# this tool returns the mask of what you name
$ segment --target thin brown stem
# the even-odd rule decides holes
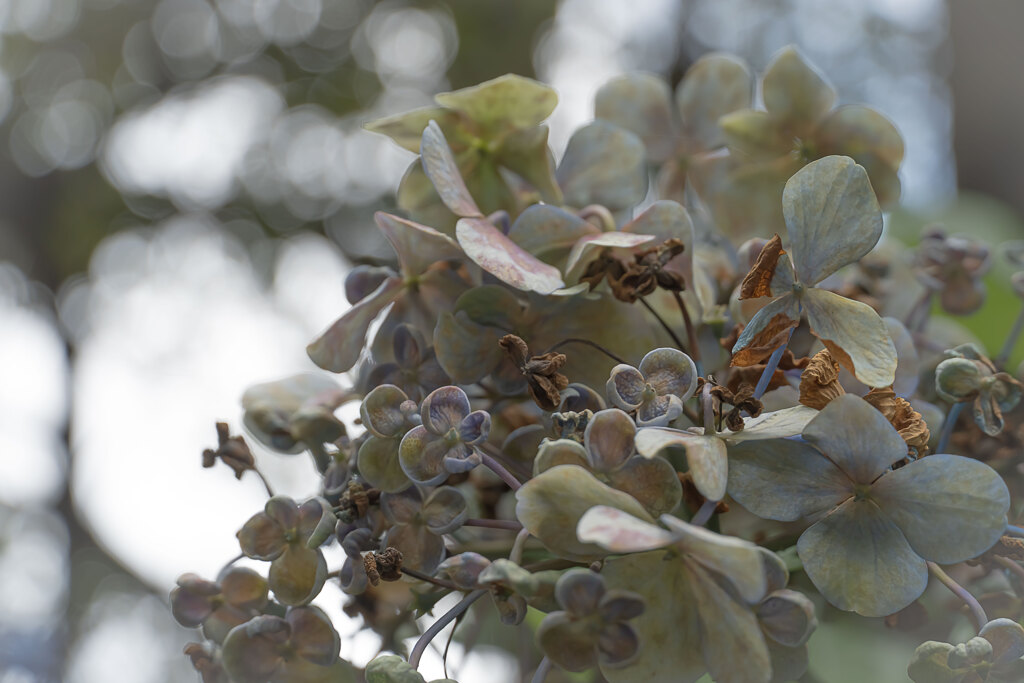
[[[686,352],[685,346],[683,343],[667,323],[643,297],[638,297],[638,301],[655,317],[662,327],[669,335],[679,350]]]
[[[514,491],[518,490],[522,486],[521,482],[493,457],[487,453],[481,450],[479,452],[482,464],[492,471],[500,478]]]
[[[968,607],[976,627],[976,631],[980,632],[983,626],[988,623],[988,618],[982,606],[974,596],[942,570],[936,563],[928,561],[927,566],[931,573],[953,593],[965,603]]]
[[[598,350],[613,360],[621,364],[628,364],[628,362],[622,358],[599,344],[583,338],[567,338],[550,347],[545,353],[550,353],[567,344],[572,343],[578,343],[587,345]]]
[[[455,584],[447,580],[437,578],[407,567],[400,568],[401,573],[417,579],[440,587],[458,591],[464,590],[459,587]]]
[[[690,354],[695,363],[698,367],[698,374],[702,375],[700,366],[701,362],[700,350],[695,329],[686,306],[679,292],[672,290],[673,295],[680,310],[686,330]]]
[[[477,518],[470,518],[463,522],[463,526],[478,527],[509,530],[517,532],[523,528],[521,523],[513,520],[481,519]]]
[[[996,556],[992,559],[998,564],[1016,575],[1019,580],[1024,584],[1024,567],[1023,567],[1015,561],[1005,557]]]

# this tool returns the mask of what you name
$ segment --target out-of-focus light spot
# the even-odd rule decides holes
[[[425,10],[403,7],[391,2],[384,2],[377,5],[363,23],[353,49],[358,63],[365,68],[376,72],[385,83],[402,83],[419,87],[425,90],[435,89],[440,85],[446,71],[457,51],[457,34],[452,17],[438,10]]]
[[[9,298],[0,289],[0,318],[4,321],[0,329],[0,358],[4,359],[4,377],[0,385],[0,502],[12,505],[39,503],[55,499],[62,485],[66,455],[59,436],[66,418],[67,407],[68,373],[64,346],[51,321],[26,306],[19,304],[16,298]]]
[[[185,205],[220,206],[234,195],[236,177],[250,148],[266,134],[283,104],[277,92],[263,80],[247,77],[230,77],[207,83],[194,92],[171,95],[144,111],[125,115],[110,132],[103,157],[104,169],[115,184],[125,192],[163,195]]]
[[[49,41],[61,37],[76,26],[81,10],[78,0],[9,0],[0,6],[0,29],[5,33],[20,33],[37,42]]]
[[[165,589],[186,570],[212,577],[237,550],[234,532],[266,502],[259,480],[248,474],[237,482],[228,467],[200,468],[200,452],[215,443],[214,421],[226,420],[240,433],[240,396],[247,386],[304,371],[318,371],[305,355],[304,346],[348,306],[339,290],[342,274],[337,254],[325,239],[290,244],[280,272],[293,272],[295,260],[305,265],[305,275],[293,281],[277,280],[272,299],[255,276],[245,250],[212,223],[183,217],[152,233],[124,233],[106,240],[92,262],[85,304],[90,324],[79,342],[74,381],[75,397],[73,442],[76,458],[72,484],[77,508],[103,544],[138,575]],[[278,492],[301,499],[316,493],[318,479],[309,457],[272,455],[250,441],[259,465]],[[159,516],[143,512],[153,509],[164,511]]]
[[[30,509],[11,511],[0,507],[0,603],[4,606],[0,613],[0,625],[26,631],[45,627],[60,615],[67,596],[68,550],[67,531],[61,519],[52,513]]]
[[[290,45],[298,43],[308,36],[317,26],[322,10],[321,0],[254,0],[253,5],[253,17],[262,34],[269,40],[280,45]]]
[[[215,50],[219,36],[217,15],[205,0],[163,0],[157,7],[152,17],[152,26],[153,34],[161,50],[170,58],[187,59],[203,56]]]
[[[66,682],[71,683],[163,683],[167,681],[196,680],[197,676],[188,664],[188,659],[166,645],[166,640],[187,638],[185,629],[176,628],[168,617],[165,605],[156,598],[127,589],[117,590],[105,586],[104,593],[91,605],[80,637],[76,642],[70,654]]]

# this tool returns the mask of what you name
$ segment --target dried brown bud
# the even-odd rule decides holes
[[[837,397],[846,393],[838,379],[840,366],[832,356],[829,350],[825,349],[817,353],[809,362],[802,372],[799,390],[800,394],[799,403],[820,410]]]
[[[908,452],[915,458],[922,457],[928,453],[928,444],[930,437],[930,433],[926,423],[921,415],[913,409],[909,402],[902,398],[896,396],[892,388],[873,388],[864,398],[869,403],[879,410],[897,430],[908,446]]]
[[[217,422],[216,427],[218,438],[218,446],[216,450],[208,449],[204,450],[202,455],[204,468],[213,467],[218,457],[235,472],[236,479],[240,479],[244,471],[256,469],[254,458],[249,448],[241,436],[231,436],[228,425],[223,422]]]
[[[561,391],[568,387],[568,378],[558,372],[567,360],[565,354],[550,352],[537,356],[531,356],[527,344],[519,337],[509,334],[501,338],[498,343],[527,381],[529,393],[538,406],[547,411],[556,410],[559,404]]]
[[[381,551],[370,552],[363,557],[364,568],[371,585],[376,586],[382,581],[399,581],[402,576],[401,568],[403,559],[402,554],[397,548],[389,547]]]
[[[783,250],[780,236],[777,234],[763,246],[754,265],[745,277],[740,286],[740,300],[763,297],[772,295],[770,284],[773,277],[780,257],[787,252]]]

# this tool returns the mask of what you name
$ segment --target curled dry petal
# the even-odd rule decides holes
[[[743,280],[740,287],[740,300],[746,299],[772,296],[771,283],[775,275],[776,268],[780,258],[787,253],[783,250],[780,236],[777,234],[762,247],[755,263]]]
[[[837,397],[846,393],[839,381],[839,365],[833,358],[827,348],[823,349],[812,357],[806,368],[801,372],[799,403],[820,410]]]

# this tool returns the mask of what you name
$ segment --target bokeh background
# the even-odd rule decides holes
[[[428,104],[433,94],[513,72],[543,79],[560,92],[550,138],[557,157],[574,129],[591,118],[594,91],[611,76],[630,70],[656,71],[676,83],[692,60],[711,50],[735,51],[759,71],[780,47],[795,42],[836,84],[842,101],[872,104],[893,119],[905,137],[904,209],[889,218],[889,231],[913,238],[929,220],[995,243],[1024,236],[1024,80],[1024,4],[1009,0],[707,0],[231,0],[0,0],[0,683],[157,683],[198,680],[180,650],[191,635],[172,620],[165,599],[177,575],[190,570],[210,577],[238,551],[233,534],[265,498],[257,479],[234,480],[228,468],[200,469],[200,452],[215,442],[214,421],[226,420],[239,430],[239,396],[249,384],[312,368],[303,346],[347,307],[342,282],[350,265],[386,253],[369,217],[375,209],[394,207],[393,192],[412,155],[360,128],[366,120]],[[910,649],[897,638],[867,636],[839,625],[818,630],[809,681],[825,681],[901,680]],[[998,258],[990,280],[990,305],[965,323],[991,348],[999,348],[1016,309]],[[280,492],[302,497],[314,491],[316,476],[310,461],[257,451],[258,463]],[[486,647],[463,659],[455,646],[449,660],[464,681],[518,681],[514,665]],[[328,586],[319,602],[339,619],[344,655],[361,665],[376,648],[340,610],[342,595]]]

